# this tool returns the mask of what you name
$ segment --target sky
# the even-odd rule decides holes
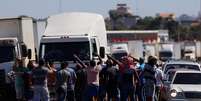
[[[43,18],[52,15],[64,12],[81,11],[88,12],[92,12],[101,14],[105,17],[109,16],[108,15],[108,11],[111,9],[115,9],[117,3],[127,3],[130,8],[135,15],[146,16],[155,16],[156,13],[161,13],[159,12],[166,13],[175,13],[177,17],[178,16],[182,14],[187,14],[193,16],[197,16],[199,11],[200,11],[200,2],[201,0],[0,0],[0,17],[15,17],[21,15],[27,15],[36,18]]]

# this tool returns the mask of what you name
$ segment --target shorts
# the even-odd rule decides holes
[[[87,94],[89,97],[98,96],[99,86],[93,84],[89,84],[86,89],[87,90]]]

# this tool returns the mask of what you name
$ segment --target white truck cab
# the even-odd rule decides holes
[[[43,58],[47,61],[51,60],[55,62],[66,61],[73,64],[74,59],[73,54],[75,54],[79,57],[84,61],[88,61],[94,58],[94,53],[96,53],[100,55],[100,56],[104,58],[105,52],[105,48],[107,47],[106,32],[104,20],[102,16],[98,14],[89,13],[77,12],[73,12],[71,13],[65,13],[57,15],[51,16],[48,18],[47,25],[46,29],[42,37],[40,42],[39,57]]]

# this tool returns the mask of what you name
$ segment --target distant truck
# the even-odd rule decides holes
[[[97,59],[96,55],[94,54],[99,54],[103,59],[105,56],[105,51],[107,46],[106,31],[105,24],[103,16],[99,15],[99,14],[80,12],[72,12],[70,13],[66,13],[50,16],[47,20],[47,26],[43,35],[40,42],[39,55],[40,58],[44,58],[47,61],[53,61],[57,63],[61,61],[68,61],[69,65],[73,66],[74,65],[74,61],[73,54],[75,54],[79,57],[84,61],[86,62],[92,59]]]
[[[158,56],[161,61],[166,61],[173,58],[174,57],[173,53],[174,49],[174,44],[172,43],[163,43],[159,44],[159,52]]]
[[[35,60],[35,56],[34,52],[35,48],[34,41],[33,22],[33,20],[31,17],[21,16],[22,17],[10,18],[0,18],[0,85],[1,83],[0,87],[2,87],[6,85],[9,85],[11,82],[7,75],[12,69],[15,59],[18,58],[26,58],[26,60],[26,61],[28,60],[26,57],[29,55],[29,59],[33,60]],[[28,51],[29,48],[29,53]]]
[[[128,41],[128,44],[129,54],[134,57],[138,59],[140,58],[144,58],[144,54],[145,56],[144,51],[145,51],[144,48],[143,41],[141,40],[137,40],[135,41]]]
[[[118,60],[120,60],[123,56],[127,56],[129,52],[128,48],[128,44],[126,43],[116,43],[112,44],[110,51],[111,49],[111,55]]]

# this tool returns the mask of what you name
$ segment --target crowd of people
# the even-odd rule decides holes
[[[162,80],[163,76],[162,72],[157,64],[157,58],[153,56],[149,56],[146,63],[145,63],[143,58],[137,59],[131,56],[125,56],[118,60],[107,54],[107,60],[103,61],[100,57],[96,60],[92,60],[88,63],[83,62],[76,54],[74,57],[76,64],[74,67],[70,67],[68,62],[61,62],[59,67],[56,67],[53,61],[46,61],[43,59],[39,59],[37,66],[34,62],[30,61],[27,66],[23,65],[25,64],[23,59],[16,59],[16,62],[13,67],[14,75],[15,73],[14,80],[17,101],[159,101],[160,97],[160,90],[163,85]]]

